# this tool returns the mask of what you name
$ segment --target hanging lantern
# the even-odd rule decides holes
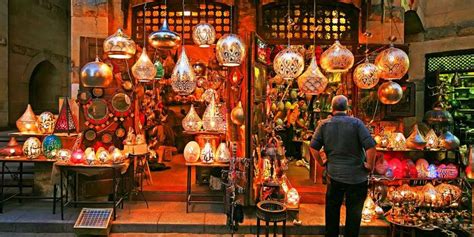
[[[416,124],[415,123],[413,130],[410,135],[406,140],[406,146],[408,149],[423,150],[425,147],[427,143],[425,139],[418,129],[418,125]]]
[[[307,69],[298,79],[298,86],[300,91],[307,95],[317,95],[321,94],[325,90],[328,83],[328,80],[324,74],[320,70],[317,64],[315,55],[311,60],[310,64]]]
[[[191,142],[188,142],[184,149],[183,153],[184,159],[185,157],[186,162],[193,163],[198,161],[200,156],[200,148],[198,143],[194,141],[189,141]]]
[[[295,188],[291,188],[286,194],[286,206],[289,208],[298,208],[300,200],[300,197],[298,192]]]
[[[165,19],[162,26],[158,31],[154,32],[151,33],[148,37],[148,41],[151,46],[157,49],[166,50],[176,49],[178,47],[181,42],[181,36],[175,32],[171,31],[168,26],[167,20],[165,17]]]
[[[18,129],[21,133],[34,134],[39,133],[37,119],[35,114],[34,113],[30,104],[29,103],[25,111],[21,117],[16,121],[16,125]]]
[[[206,89],[204,93],[201,96],[201,101],[203,101],[209,103],[211,102],[212,98],[217,98],[218,100],[218,95],[217,91],[211,88],[207,89]]]
[[[199,116],[196,112],[193,105],[191,105],[191,107],[189,111],[185,117],[182,121],[182,125],[184,130],[187,132],[196,132],[200,130],[202,126],[202,121]]]
[[[379,74],[378,69],[376,65],[369,62],[368,58],[365,59],[367,60],[363,63],[358,65],[354,70],[353,75],[353,79],[356,86],[362,89],[370,89],[374,87],[378,84],[379,80]]]
[[[54,132],[55,123],[55,119],[54,115],[50,112],[44,112],[40,114],[38,118],[38,122],[39,130],[44,134],[50,134]]]
[[[399,84],[392,81],[382,83],[379,87],[378,92],[378,96],[381,103],[386,104],[393,105],[391,104],[396,104],[402,99],[403,95],[403,90],[401,86]]]
[[[438,148],[438,138],[434,130],[432,129],[430,129],[428,133],[427,133],[425,137],[426,143],[427,141],[426,147],[430,149],[434,149]]]
[[[129,59],[135,55],[136,49],[136,45],[134,41],[124,33],[122,29],[118,28],[117,32],[105,39],[103,46],[104,52],[109,58],[118,59]]]
[[[376,206],[372,198],[368,195],[365,200],[364,203],[362,213],[362,222],[369,223],[373,221],[373,217],[374,218],[376,213],[375,212]]]
[[[446,110],[439,106],[435,106],[432,110],[427,111],[424,116],[424,120],[427,124],[432,125],[437,124],[444,125],[448,125],[452,123],[454,121],[452,116],[449,111]]]
[[[225,142],[221,142],[216,151],[215,158],[217,162],[224,163],[228,163],[230,160],[230,152]]]
[[[195,75],[200,76],[204,76],[206,72],[207,67],[206,67],[205,63],[204,63],[200,61],[196,62],[192,65],[192,67],[195,73]]]
[[[211,24],[205,23],[200,23],[193,27],[193,31],[192,36],[194,43],[198,45],[199,47],[206,48],[210,46],[210,45],[214,43],[216,37],[216,33],[214,28]]]
[[[132,73],[134,77],[138,79],[138,81],[143,82],[149,82],[155,78],[156,74],[156,69],[154,65],[148,56],[146,52],[146,47],[144,47],[141,54],[139,58],[136,62],[132,67]]]
[[[206,141],[206,142],[203,149],[201,151],[201,157],[200,155],[201,162],[206,163],[213,163],[214,161],[214,153],[212,149],[211,143],[208,141]]]
[[[81,70],[80,77],[82,83],[84,87],[96,87],[103,88],[107,87],[112,83],[113,79],[113,75],[112,70],[106,63],[100,62],[98,57],[96,57],[95,61],[87,63]]]
[[[304,59],[302,55],[298,52],[289,47],[277,53],[274,59],[273,63],[273,67],[277,75],[286,80],[290,80],[296,78],[301,75],[304,69]]]
[[[451,132],[447,131],[446,130],[439,138],[439,147],[443,149],[449,150],[453,150],[458,148],[460,144],[460,140],[454,135]]]
[[[235,67],[240,66],[244,59],[246,51],[246,47],[239,36],[235,34],[226,34],[221,37],[218,41],[216,45],[216,56],[218,61],[222,66],[231,67]]]
[[[24,142],[23,147],[23,154],[30,159],[34,159],[41,155],[42,151],[41,146],[41,142],[38,138],[34,137],[30,137]]]
[[[66,162],[68,162],[70,159],[72,154],[70,150],[66,149],[60,149],[57,153],[57,157],[59,161]]]
[[[181,95],[189,95],[195,90],[196,86],[196,80],[194,72],[189,63],[188,57],[187,56],[183,45],[182,50],[180,57],[173,70],[171,77],[171,83],[173,91]]]
[[[161,62],[159,61],[161,60],[156,60],[154,64],[154,65],[156,72],[154,79],[157,80],[162,79],[164,76],[164,68]]]
[[[340,43],[337,39],[334,44],[322,53],[320,60],[321,62],[321,66],[325,71],[330,72],[345,72],[349,70],[353,66],[354,62],[354,57],[351,51],[342,45]]]
[[[49,135],[44,138],[42,144],[43,153],[48,159],[52,159],[56,157],[58,153],[58,152],[62,147],[62,143],[58,136],[54,135]]]
[[[408,72],[409,66],[409,60],[408,56],[404,51],[394,47],[391,43],[390,47],[384,50],[377,56],[375,60],[375,64],[379,70],[380,74],[380,78],[388,80],[396,80],[400,79]]]
[[[244,124],[245,120],[245,116],[241,101],[239,101],[237,105],[237,106],[232,109],[230,117],[232,122],[236,125],[240,126],[240,125]]]
[[[211,101],[204,112],[202,122],[203,120],[203,127],[205,131],[222,131],[221,127],[225,121],[220,111],[217,107],[215,100],[215,99],[212,95],[211,100]]]
[[[84,163],[85,159],[85,154],[83,150],[79,149],[73,152],[71,157],[70,160],[73,164],[77,164]]]

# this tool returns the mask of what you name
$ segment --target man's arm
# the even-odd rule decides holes
[[[322,147],[324,143],[322,132],[322,124],[320,123],[316,129],[315,133],[313,135],[312,139],[310,143],[310,150],[309,148],[312,157],[322,166],[325,166],[327,160],[323,160],[320,155],[319,151]]]
[[[366,157],[367,159],[364,165],[370,172],[370,173],[374,173],[373,172],[375,166],[376,154],[376,148],[374,147],[372,147],[366,150]]]

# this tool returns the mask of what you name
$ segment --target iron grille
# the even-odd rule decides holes
[[[74,228],[107,228],[109,224],[113,212],[113,208],[83,208],[74,226]]]
[[[295,23],[288,34],[287,13],[287,4],[284,2],[275,2],[267,4],[262,7],[262,23],[259,27],[258,33],[271,43],[277,43],[282,44],[289,38],[296,44],[303,44],[311,42],[316,31],[316,40],[319,42],[332,42],[337,39],[342,42],[351,43],[358,43],[358,16],[359,10],[351,4],[338,3],[334,2],[326,2],[317,5],[316,18],[314,16],[312,1],[301,1],[298,3],[292,4],[290,8],[291,20]],[[314,25],[316,19],[316,29]]]
[[[458,55],[442,56],[427,57],[427,66],[428,72],[434,72],[438,71],[441,72],[470,71],[474,70],[474,53],[469,54]]]
[[[132,37],[137,43],[142,44],[143,40],[143,20],[145,20],[146,35],[159,30],[166,16],[170,30],[174,31],[181,35],[183,30],[182,6],[176,1],[168,1],[168,6],[164,5],[164,0],[160,2],[147,3],[145,13],[143,4],[142,5],[134,6],[132,12]],[[212,24],[216,31],[216,38],[219,38],[223,35],[231,32],[231,10],[230,6],[222,3],[206,2],[207,3],[197,4],[185,4],[184,27],[184,37],[182,36],[186,44],[192,44],[192,36],[191,36],[193,27],[199,23],[204,22]],[[142,17],[145,14],[145,19]]]

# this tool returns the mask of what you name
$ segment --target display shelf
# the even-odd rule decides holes
[[[458,177],[453,179],[454,178],[447,179],[449,178],[443,179],[445,178],[389,178],[384,176],[378,175],[374,175],[376,176],[371,176],[370,179],[374,181],[415,181],[452,181],[462,179]]]
[[[459,150],[446,150],[442,149],[430,150],[424,149],[426,150],[407,149],[403,150],[397,150],[386,148],[376,148],[377,151],[384,152],[451,152],[456,152]]]
[[[79,133],[58,133],[46,134],[28,133],[16,132],[12,132],[14,133],[9,133],[10,136],[18,136],[16,137],[28,136],[43,137],[51,135],[55,135],[59,137],[74,137],[79,135]]]
[[[225,132],[219,132],[207,131],[203,131],[193,132],[183,131],[183,134],[190,135],[225,135]]]
[[[57,161],[56,159],[47,159],[45,156],[41,155],[40,156],[34,159],[31,159],[25,156],[0,156],[0,161],[17,162],[26,162],[24,161],[33,162],[49,162],[53,163]]]

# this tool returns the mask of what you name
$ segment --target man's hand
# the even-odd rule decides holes
[[[377,148],[373,147],[366,150],[366,155],[367,161],[365,162],[364,163],[365,168],[371,173],[373,173],[374,168],[375,164],[376,156],[376,149]]]

